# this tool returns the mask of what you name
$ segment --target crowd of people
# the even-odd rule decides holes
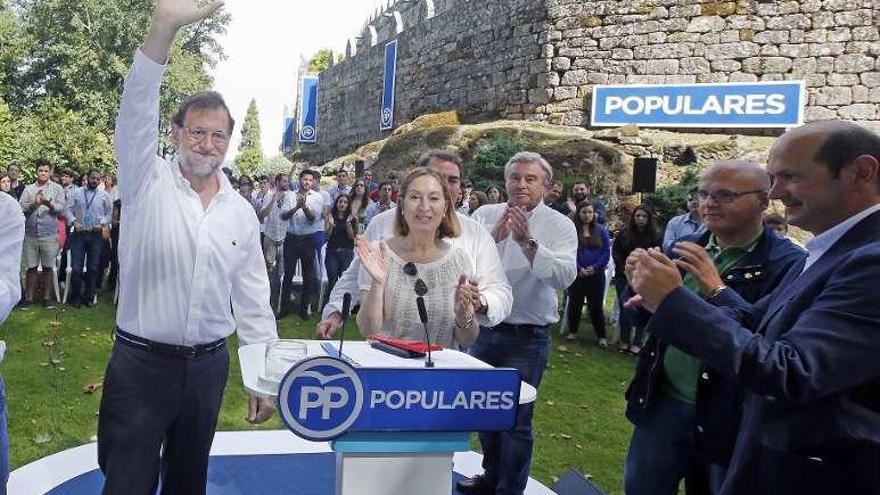
[[[426,307],[429,338],[448,348],[462,349],[492,366],[517,368],[522,380],[538,389],[550,355],[550,327],[560,321],[559,293],[566,293],[564,325],[567,339],[577,339],[584,305],[600,347],[610,347],[604,305],[612,280],[617,294],[618,350],[639,357],[627,394],[626,416],[634,425],[623,470],[627,495],[674,495],[683,479],[690,495],[880,493],[880,407],[876,398],[880,383],[880,310],[871,289],[880,272],[880,136],[854,123],[834,121],[807,124],[782,135],[772,147],[766,167],[743,161],[721,161],[705,169],[687,199],[687,213],[669,220],[663,235],[648,204],[610,211],[584,180],[573,183],[567,198],[551,164],[536,152],[517,152],[504,166],[504,185],[477,192],[463,177],[463,159],[450,150],[430,150],[402,177],[390,174],[377,183],[370,167],[358,176],[339,168],[334,185],[322,190],[320,172],[311,168],[253,180],[220,171],[235,124],[220,94],[208,91],[189,96],[172,119],[173,160],[157,156],[159,89],[176,31],[213,14],[221,4],[159,0],[147,38],[137,50],[124,87],[115,138],[119,183],[92,170],[74,186],[74,173],[62,172],[55,182],[50,162],[35,162],[36,183],[21,185],[19,167],[11,166],[0,180],[5,196],[0,199],[4,228],[0,293],[0,321],[19,297],[21,250],[27,266],[22,310],[34,303],[39,286],[49,307],[58,250],[69,250],[74,301],[89,305],[102,276],[101,254],[107,245],[118,260],[119,301],[113,350],[106,371],[98,425],[98,463],[104,475],[104,494],[154,493],[161,482],[163,494],[205,494],[210,448],[230,367],[226,338],[235,332],[241,345],[277,339],[276,319],[294,312],[293,280],[302,277],[297,313],[304,318],[324,299],[317,337],[332,338],[341,324],[343,299],[360,306],[358,328],[365,337],[379,333],[422,341],[420,306]],[[519,405],[511,431],[479,433],[483,473],[456,483],[465,494],[523,494],[532,464],[534,403]],[[256,425],[273,415],[275,405],[267,397],[249,395],[247,419]],[[783,236],[786,220],[814,235],[804,250]],[[788,218],[764,217],[771,200],[782,201]],[[317,264],[324,263],[329,284],[321,295]],[[6,462],[5,427],[0,436],[0,475]]]

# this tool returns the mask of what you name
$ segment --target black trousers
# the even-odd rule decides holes
[[[163,495],[204,495],[206,491],[208,460],[229,368],[229,354],[225,345],[208,354],[193,358],[169,357],[121,344],[117,338],[106,370],[98,424],[98,463],[105,477],[102,495],[155,495],[161,475]]]
[[[281,291],[282,313],[290,313],[291,303],[290,299],[292,288],[292,279],[296,270],[297,261],[301,261],[303,282],[302,291],[302,296],[300,300],[300,314],[305,315],[310,301],[316,298],[319,289],[315,264],[316,251],[315,246],[315,234],[302,236],[287,234],[284,243],[284,272]]]
[[[603,298],[605,279],[604,272],[599,272],[589,277],[577,277],[568,290],[569,297],[568,302],[568,331],[574,334],[578,332],[583,307],[586,302],[591,323],[598,339],[606,338]]]

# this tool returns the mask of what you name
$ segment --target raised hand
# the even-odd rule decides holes
[[[523,209],[519,207],[509,207],[508,209],[512,234],[515,241],[521,244],[527,241],[531,237],[528,224],[528,220]]]
[[[387,280],[388,274],[388,257],[387,246],[384,242],[380,242],[378,248],[371,245],[363,235],[356,238],[356,244],[355,248],[361,264],[365,268],[372,278],[374,282],[384,285]]]
[[[161,23],[175,30],[187,25],[194,23],[210,16],[223,6],[223,2],[214,0],[207,1],[191,0],[160,0],[156,8],[154,15],[154,23]]]
[[[682,285],[682,281],[678,266],[656,248],[651,248],[635,256],[633,261],[634,268],[628,276],[631,285],[635,292],[643,298],[642,305],[649,308],[657,308],[671,292]]]
[[[476,307],[474,303],[474,291],[477,292],[476,296],[478,301],[479,294],[475,287],[468,281],[466,276],[461,275],[455,293],[455,312],[457,320],[465,321],[473,319]]]
[[[178,30],[182,27],[199,21],[208,17],[216,12],[223,5],[223,1],[211,0],[206,1],[192,0],[160,0],[155,10],[148,35],[141,47],[141,51],[150,59],[159,64],[164,64],[167,59],[171,45]]]

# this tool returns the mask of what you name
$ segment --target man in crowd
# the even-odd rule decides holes
[[[0,325],[5,320],[21,297],[20,270],[20,264],[25,231],[25,219],[22,213],[20,206],[14,197],[8,194],[0,194],[0,259]],[[9,443],[7,423],[5,384],[0,376],[0,495],[6,495],[6,485],[9,473]],[[4,341],[0,341],[0,362],[3,361],[6,346]]]
[[[93,169],[88,172],[87,187],[74,190],[68,199],[65,215],[68,225],[74,226],[69,241],[72,271],[69,303],[75,306],[82,304],[93,306],[99,272],[98,270],[102,244],[102,228],[109,228],[112,217],[112,204],[107,193],[98,189],[101,173]],[[83,269],[87,266],[85,277],[85,289],[83,292]],[[87,258],[88,265],[84,264]]]
[[[63,214],[65,205],[64,191],[60,185],[49,180],[53,168],[48,160],[38,158],[36,162],[37,182],[26,187],[21,195],[20,204],[26,219],[26,228],[24,249],[27,268],[26,279],[26,296],[19,306],[23,309],[27,309],[33,304],[37,285],[38,267],[42,267],[43,302],[45,307],[50,309],[55,307],[53,291],[54,286],[52,278],[55,259],[58,252],[58,216]]]
[[[74,179],[75,173],[70,169],[65,169],[61,171],[60,178],[61,181],[60,184],[65,192],[65,199],[67,200],[71,192],[78,187],[74,183]]]
[[[341,168],[336,174],[337,184],[327,189],[330,198],[331,208],[333,203],[341,194],[349,195],[351,194],[352,188],[349,182],[349,175],[347,171]]]
[[[375,191],[379,189],[380,185],[373,181],[374,176],[373,175],[373,171],[369,169],[364,170],[363,177],[366,188],[366,193],[369,195]]]
[[[461,232],[458,237],[443,240],[453,246],[460,246],[467,255],[477,275],[474,280],[468,280],[476,312],[476,318],[482,324],[493,326],[504,320],[511,311],[512,294],[493,239],[484,228],[468,217],[458,214]],[[341,323],[340,313],[344,294],[349,293],[352,297],[352,306],[356,305],[360,295],[357,281],[360,264],[356,257],[334,286],[323,311],[323,319],[317,326],[317,335],[321,338],[331,338]],[[420,157],[417,165],[429,168],[443,177],[453,196],[460,193],[462,161],[459,155],[449,150],[431,150]],[[395,210],[390,210],[377,215],[367,229],[364,235],[371,242],[394,237]]]
[[[569,215],[570,211],[567,201],[562,197],[564,186],[562,182],[554,180],[544,197],[544,203],[552,209],[565,215]]]
[[[538,388],[547,362],[550,347],[549,326],[559,320],[557,291],[567,288],[576,277],[576,254],[578,243],[574,226],[570,219],[546,206],[543,199],[553,180],[553,169],[540,154],[529,152],[521,152],[513,156],[505,166],[506,187],[509,199],[508,204],[485,205],[475,212],[473,218],[492,233],[507,277],[513,289],[513,310],[503,322],[492,327],[483,327],[470,351],[472,355],[495,367],[513,367],[520,371],[522,380]],[[533,445],[532,422],[534,404],[519,405],[514,430],[507,432],[480,432],[479,437],[483,452],[483,474],[458,482],[459,491],[469,494],[521,495],[526,485],[530,469]]]
[[[6,172],[11,181],[11,185],[10,194],[17,200],[19,200],[25,188],[25,184],[19,181],[20,173],[20,166],[15,163],[10,163],[7,167]]]
[[[720,494],[773,494],[880,493],[880,407],[876,398],[880,385],[880,309],[873,288],[880,277],[880,136],[852,122],[826,121],[803,125],[782,135],[770,150],[767,170],[771,178],[770,198],[783,202],[790,223],[816,235],[807,245],[807,260],[793,268],[772,294],[750,307],[723,283],[709,292],[711,303],[683,287],[678,268],[689,264],[672,261],[656,250],[635,250],[627,262],[627,275],[639,296],[629,304],[639,303],[653,312],[647,331],[744,386],[746,393],[739,433]]]
[[[186,99],[172,120],[171,139],[178,153],[171,164],[156,155],[159,124],[159,91],[171,45],[179,28],[206,19],[222,5],[217,1],[198,5],[190,0],[159,0],[145,41],[135,53],[133,65],[126,79],[115,132],[122,211],[120,247],[120,293],[115,344],[106,370],[98,423],[98,463],[105,477],[103,494],[154,494],[161,478],[163,493],[199,495],[206,492],[208,458],[230,365],[226,337],[236,331],[240,346],[278,338],[269,304],[269,286],[259,244],[259,229],[254,209],[232,187],[220,168],[226,154],[234,123],[220,94],[202,91]],[[274,410],[272,400],[250,396],[247,419],[254,424],[267,420]]]
[[[299,315],[305,321],[308,317],[309,304],[319,291],[315,261],[317,232],[323,232],[323,222],[320,222],[324,203],[319,192],[312,190],[315,172],[307,168],[299,173],[299,191],[292,195],[291,202],[281,214],[280,219],[289,223],[284,243],[284,271],[281,290],[281,310],[278,318],[283,318],[292,311],[292,303],[290,299],[292,288],[292,281],[298,260],[301,264],[303,282],[301,295]]]
[[[700,487],[714,493],[723,478],[740,420],[738,412],[742,394],[732,382],[703,365],[699,360],[651,335],[642,352],[635,375],[627,393],[627,416],[635,425],[625,465],[625,492],[629,495],[676,495],[680,479],[686,478],[689,494]],[[765,170],[749,162],[731,161],[716,164],[705,171],[694,194],[699,200],[699,210],[704,216],[708,232],[684,237],[668,249],[670,256],[695,269],[684,275],[683,286],[704,298],[715,288],[725,284],[746,301],[753,303],[772,291],[792,267],[806,257],[806,253],[789,241],[776,236],[763,222],[763,214],[769,203],[770,182]]]
[[[689,236],[702,234],[706,229],[700,211],[700,204],[696,187],[688,192],[687,201],[687,213],[673,217],[667,224],[664,234],[662,249],[666,252],[676,241]]]
[[[288,193],[289,183],[289,178],[287,174],[280,173],[275,176],[275,182],[274,191],[270,194],[266,194],[259,205],[258,217],[263,223],[263,236],[262,245],[264,258],[268,274],[270,278],[270,300],[274,303],[277,297],[279,284],[277,268],[278,252],[285,240],[290,220],[282,220],[282,212],[289,210],[293,207],[291,200],[292,195]]]
[[[597,198],[589,198],[590,190],[586,182],[580,181],[573,183],[571,191],[571,195],[567,203],[568,209],[567,215],[572,218],[576,214],[577,208],[583,201],[588,200],[593,204],[595,212],[597,216],[597,222],[603,225],[606,223],[607,208],[603,201]]]
[[[391,202],[397,203],[398,199],[399,185],[398,176],[394,173],[390,173],[386,181],[381,182],[379,188],[370,193],[370,199],[374,202],[380,202],[381,194],[381,188],[385,183],[390,184],[391,188],[390,199],[391,197]]]
[[[378,189],[379,195],[378,200],[369,204],[365,211],[365,223],[368,225],[375,216],[383,212],[391,210],[397,207],[397,205],[392,199],[393,185],[390,180],[381,183],[379,190]]]

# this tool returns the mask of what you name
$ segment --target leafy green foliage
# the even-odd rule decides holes
[[[267,173],[283,173],[290,174],[294,167],[293,161],[292,162],[282,155],[276,155],[271,157],[264,162],[264,168],[263,172]]]
[[[476,190],[484,190],[490,186],[494,185],[498,186],[504,183],[504,166],[513,155],[524,150],[523,143],[505,134],[497,133],[482,141],[478,146],[474,154],[472,169],[468,175]]]
[[[261,149],[259,115],[255,100],[251,99],[242,127],[242,138],[238,148],[239,152],[235,160],[236,168],[238,174],[253,177],[255,173],[264,171],[264,157]]]
[[[331,62],[332,52],[330,49],[324,48],[314,54],[307,64],[307,69],[309,73],[316,74],[328,68]]]
[[[20,161],[27,173],[29,161],[38,156],[47,156],[57,165],[70,166],[80,171],[93,167],[111,171],[115,166],[112,150],[112,137],[123,82],[135,51],[145,36],[155,2],[151,0],[18,0],[13,9],[0,1],[0,153],[0,159]],[[201,23],[183,29],[173,46],[160,99],[161,119],[159,153],[165,155],[171,150],[167,140],[170,117],[186,96],[209,87],[212,82],[206,68],[213,65],[224,55],[215,37],[223,32],[230,19],[229,14],[219,14]]]

